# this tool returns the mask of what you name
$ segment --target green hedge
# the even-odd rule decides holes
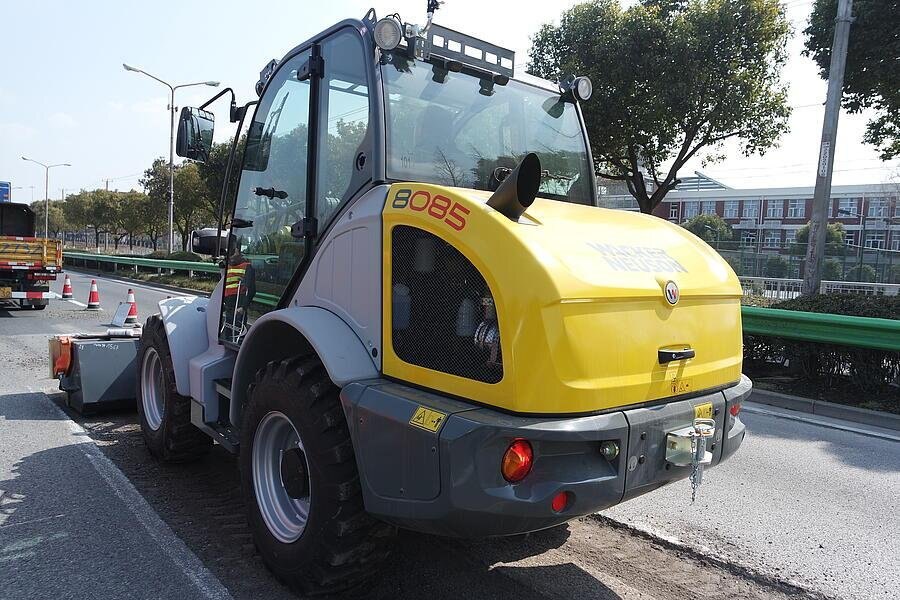
[[[803,342],[771,337],[744,335],[744,356],[747,371],[758,376],[774,376],[773,380],[786,381],[785,390],[853,405],[878,408],[900,414],[900,353],[820,343]],[[900,316],[900,296],[874,296],[851,294],[826,294],[809,297],[803,297],[774,304],[772,308],[810,312],[848,315],[899,320]]]

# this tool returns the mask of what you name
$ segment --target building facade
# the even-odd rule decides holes
[[[735,238],[745,246],[773,250],[788,247],[796,240],[796,232],[811,219],[814,187],[798,187],[746,189],[717,188],[692,189],[681,186],[670,192],[654,211],[654,215],[680,225],[700,214],[714,214],[723,218],[734,230]],[[857,185],[833,186],[828,211],[829,223],[842,223],[845,231],[845,243],[852,248],[862,246],[867,249],[900,250],[900,186],[889,184],[865,184]],[[637,211],[637,206],[632,197],[622,194],[600,194],[601,206]]]

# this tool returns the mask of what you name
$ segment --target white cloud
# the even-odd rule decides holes
[[[63,129],[75,128],[78,124],[74,118],[68,114],[63,112],[55,112],[47,119],[47,123],[54,128]]]
[[[107,107],[111,110],[117,112],[124,110],[125,106],[122,102],[114,101],[107,101]]]

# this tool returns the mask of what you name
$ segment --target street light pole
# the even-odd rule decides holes
[[[200,82],[185,84],[173,85],[139,68],[123,63],[123,68],[127,71],[140,73],[145,75],[166,86],[170,91],[170,100],[168,108],[170,113],[170,122],[169,161],[168,168],[169,172],[168,209],[168,242],[167,247],[169,253],[173,252],[174,240],[174,143],[175,121],[175,90],[179,88],[201,85],[205,85],[218,88],[219,82],[213,81]]]
[[[54,167],[63,166],[69,167],[73,165],[66,163],[61,163],[48,165],[33,159],[22,156],[21,158],[26,161],[33,162],[45,168],[45,202],[44,206],[45,212],[45,228],[44,235],[45,239],[49,239],[49,170]]]

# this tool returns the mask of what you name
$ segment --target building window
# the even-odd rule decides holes
[[[867,216],[871,218],[884,218],[888,216],[887,206],[887,202],[885,198],[871,198],[868,204]]]
[[[669,219],[678,220],[678,204],[673,202],[669,206]]]
[[[779,200],[768,200],[767,202],[766,217],[771,218],[782,218],[783,214],[783,201]]]
[[[743,205],[743,209],[742,218],[758,218],[759,214],[759,200],[745,200]]]
[[[751,246],[755,245],[757,237],[757,232],[754,230],[743,230],[741,236],[741,242],[743,246]]]
[[[865,247],[873,249],[885,249],[885,232],[871,232],[866,234]]]
[[[848,217],[852,218],[858,216],[858,204],[859,200],[856,198],[840,198],[838,205],[838,212],[837,210],[838,217]]]
[[[847,246],[854,246],[856,238],[856,231],[846,231],[844,239]]]
[[[716,215],[716,205],[715,201],[702,201],[702,214],[707,215]]]
[[[724,209],[724,218],[738,218],[739,208],[739,201],[726,201]]]
[[[686,220],[696,216],[699,214],[700,204],[698,201],[690,201],[684,203],[684,219]]]
[[[803,199],[792,199],[788,201],[788,211],[787,216],[790,218],[805,218],[805,207],[806,201]]]
[[[796,239],[797,231],[795,230],[785,230],[785,245],[791,245],[796,243]]]
[[[773,248],[779,248],[781,240],[780,230],[770,230],[765,231],[764,243],[766,247]]]

